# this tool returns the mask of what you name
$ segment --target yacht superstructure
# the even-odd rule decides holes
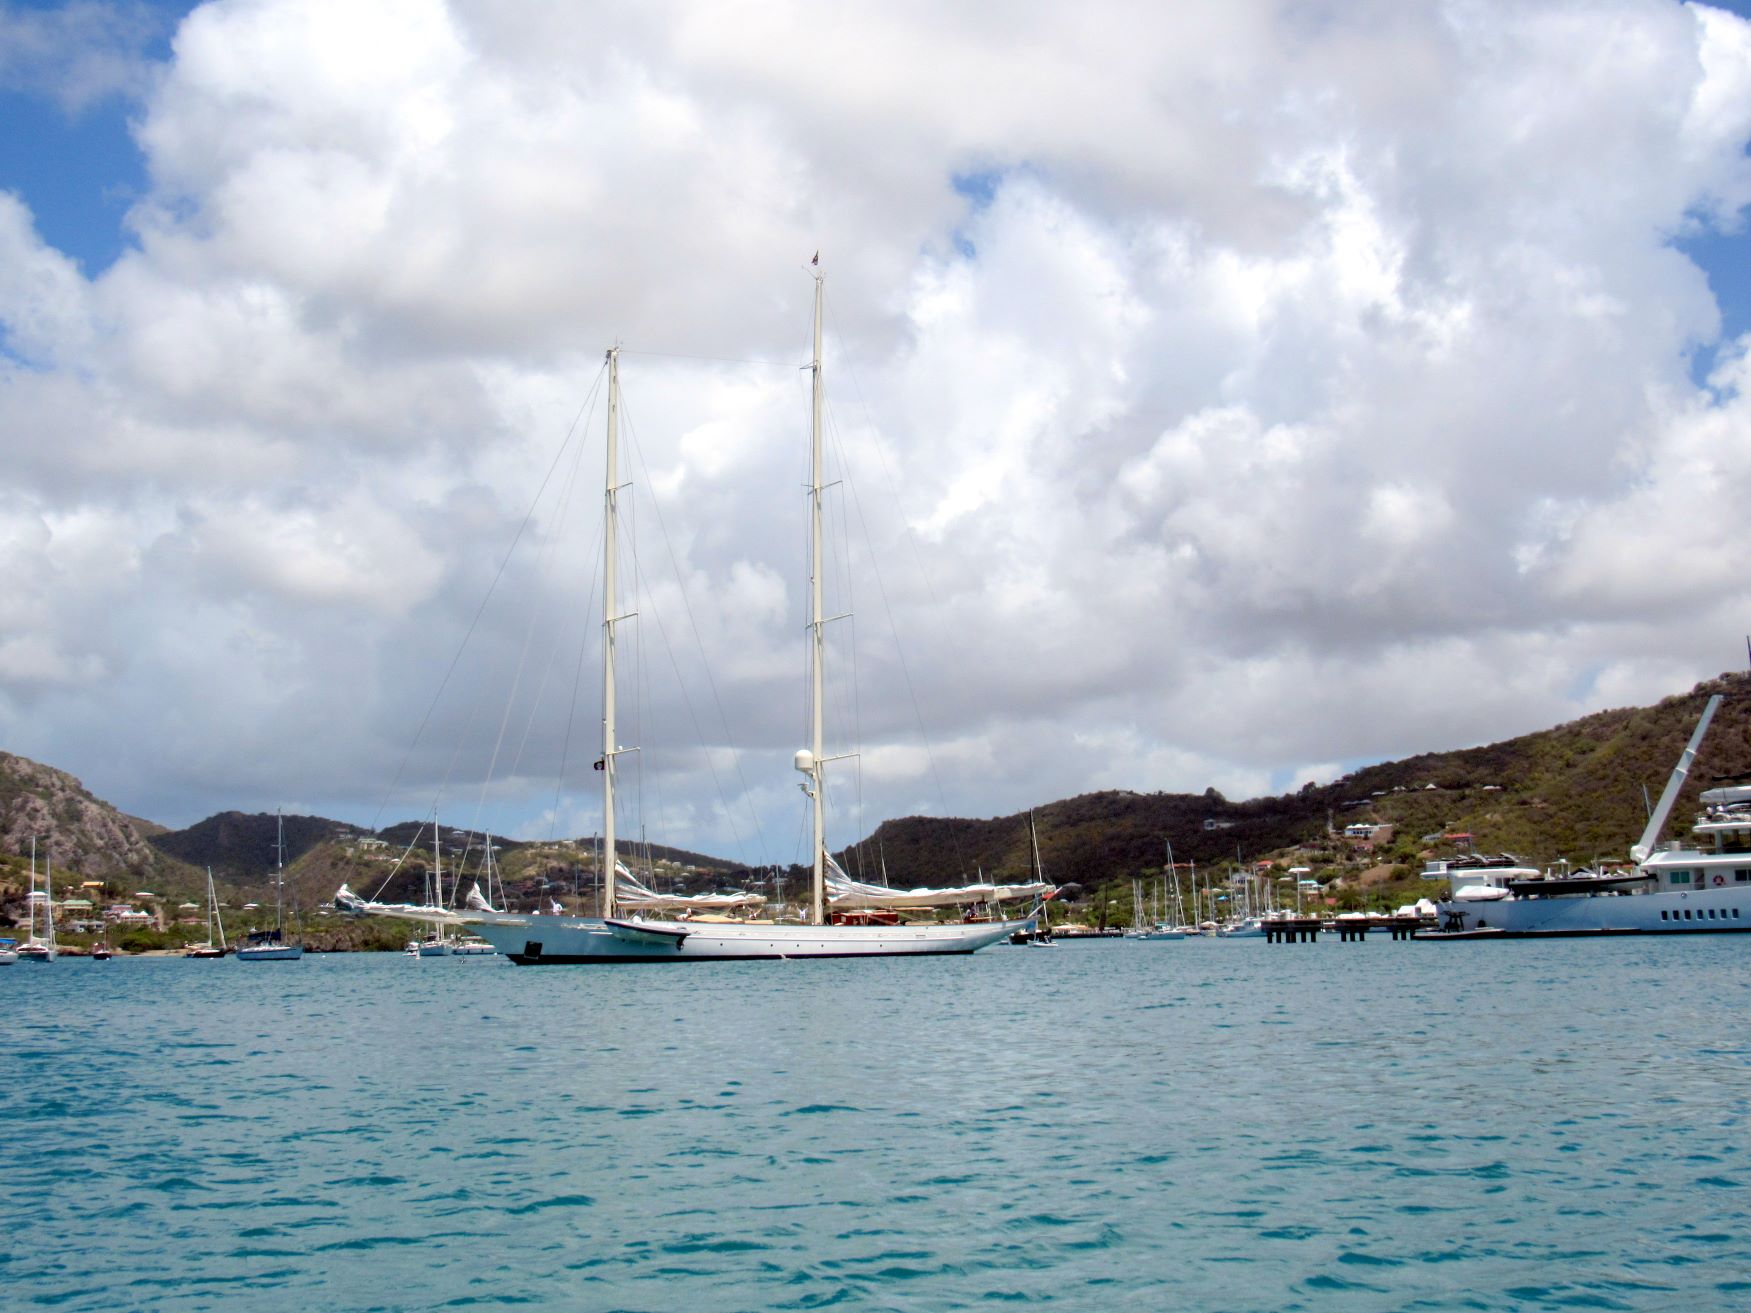
[[[1658,841],[1722,696],[1711,697],[1639,841],[1629,850],[1633,868],[1548,874],[1509,862],[1448,863],[1449,895],[1440,904],[1441,934],[1496,935],[1511,937],[1751,932],[1751,785],[1737,784],[1708,789],[1700,796],[1703,810],[1694,828],[1695,844]]]

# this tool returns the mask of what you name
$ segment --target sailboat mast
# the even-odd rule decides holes
[[[603,709],[602,713],[603,841],[598,873],[602,881],[601,914],[608,918],[616,914],[616,848],[614,794],[617,743],[615,670],[617,606],[617,439],[619,396],[618,373],[618,346],[607,351],[608,385],[604,515]]]
[[[277,826],[276,839],[276,930],[282,930],[283,878],[283,859],[284,853],[283,830],[283,811],[277,808],[276,813]]]
[[[813,849],[812,920],[815,925],[825,924],[824,833],[824,649],[822,520],[823,492],[822,476],[823,456],[822,421],[823,397],[822,345],[823,277],[818,271],[814,274],[815,286],[813,325],[810,500],[811,714]]]

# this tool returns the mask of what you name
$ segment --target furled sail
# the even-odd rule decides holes
[[[990,904],[1043,897],[1051,893],[1055,886],[1042,882],[1009,885],[984,883],[949,888],[917,888],[901,890],[859,882],[851,879],[830,855],[825,858],[828,901],[835,908],[884,908],[899,909],[962,906],[973,904]]]
[[[441,925],[460,924],[460,919],[454,912],[442,907],[401,903],[386,903],[362,898],[351,890],[348,884],[344,883],[332,898],[336,908],[351,915],[365,915],[386,916]]]
[[[767,901],[764,895],[754,892],[730,892],[693,895],[664,895],[651,890],[638,881],[624,865],[616,861],[616,903],[624,909],[722,911],[763,906]]]

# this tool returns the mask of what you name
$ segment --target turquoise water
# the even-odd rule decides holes
[[[0,1133],[5,1155],[0,1282],[8,1306],[78,1309],[419,1309],[501,1304],[587,1310],[950,1309],[1011,1305],[1202,1310],[1723,1309],[1751,1307],[1751,1166],[1747,1146],[1749,940],[1444,944],[1096,943],[992,950],[971,959],[527,969],[501,962],[328,955],[289,965],[125,960],[0,970]]]

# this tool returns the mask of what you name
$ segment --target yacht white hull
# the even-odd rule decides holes
[[[628,962],[664,962],[969,954],[1003,940],[1019,930],[1032,930],[1033,920],[910,926],[817,926],[784,924],[675,922],[482,912],[463,915],[468,928],[517,964],[586,964]]]
[[[16,962],[44,963],[52,962],[56,956],[56,951],[52,946],[38,945],[25,945],[16,950]]]
[[[1498,931],[1504,936],[1589,936],[1623,934],[1693,934],[1751,932],[1751,886],[1728,886],[1690,891],[1668,891],[1634,894],[1591,894],[1545,897],[1514,897],[1485,902],[1445,901],[1440,904],[1443,928],[1468,932],[1480,930]]]
[[[235,949],[235,957],[240,961],[278,961],[297,960],[301,958],[303,950],[301,945],[276,944],[264,946],[242,947]]]

